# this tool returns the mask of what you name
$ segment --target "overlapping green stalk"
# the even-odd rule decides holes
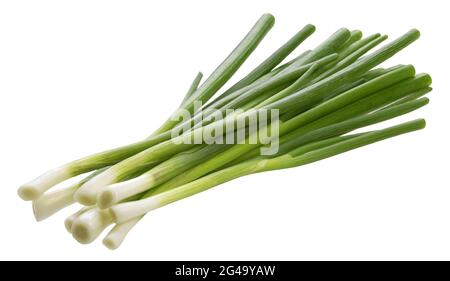
[[[427,74],[417,74],[412,65],[400,65],[385,69],[376,67],[416,40],[420,34],[414,29],[395,40],[374,51],[370,51],[388,38],[377,33],[364,38],[360,30],[339,29],[315,48],[304,52],[287,62],[283,62],[316,28],[308,24],[244,77],[224,91],[219,91],[250,55],[274,24],[273,15],[264,14],[246,36],[216,70],[202,83],[203,73],[198,73],[177,109],[164,124],[144,140],[75,160],[52,170],[21,187],[18,194],[25,200],[32,200],[35,217],[39,221],[72,204],[79,203],[86,206],[65,220],[66,229],[81,243],[91,243],[110,225],[115,224],[104,240],[104,244],[111,249],[117,248],[131,229],[150,211],[239,177],[255,173],[300,166],[324,159],[356,148],[423,128],[426,123],[421,119],[383,129],[348,135],[354,130],[379,123],[411,112],[428,104],[428,98],[422,96],[430,92],[431,77]],[[252,131],[247,121],[269,111],[271,118],[279,113],[279,118],[272,119]],[[48,189],[70,178],[91,171],[77,184],[54,191]],[[214,142],[185,142],[214,131]],[[273,146],[277,149],[267,156],[260,154]],[[231,134],[235,143],[223,141]],[[266,135],[269,144],[260,140],[260,135]],[[269,136],[267,132],[277,132]]]

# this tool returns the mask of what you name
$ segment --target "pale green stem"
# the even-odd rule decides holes
[[[420,119],[381,130],[375,131],[344,139],[330,145],[310,151],[301,150],[301,154],[288,154],[271,159],[254,159],[210,174],[196,180],[159,194],[137,201],[122,203],[114,206],[110,208],[110,212],[115,222],[122,223],[134,218],[139,218],[148,212],[155,209],[196,194],[223,183],[245,175],[271,170],[289,168],[307,164],[327,158],[344,152],[399,135],[424,128],[426,122],[422,119]],[[300,148],[295,152],[299,153]]]

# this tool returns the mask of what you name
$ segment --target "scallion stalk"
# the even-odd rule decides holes
[[[185,102],[186,106],[183,108],[192,112],[194,108],[194,101],[200,101],[205,102],[217,92],[231,77],[243,63],[254,50],[273,26],[275,19],[271,14],[264,14],[234,50],[214,71],[206,80]],[[172,128],[177,124],[173,122],[173,118],[169,118],[157,132],[164,132]]]
[[[113,166],[106,171],[87,182],[75,193],[75,199],[79,202],[86,205],[96,204],[98,193],[101,189],[115,182],[120,178],[125,176],[130,173],[135,172],[137,168],[146,163],[164,160],[173,155],[168,153],[180,152],[191,146],[190,144],[180,143],[172,140],[157,145],[135,155]],[[377,105],[380,106],[385,102],[385,92],[391,91],[395,91],[396,94],[387,99],[391,102],[397,97],[403,94],[407,94],[412,90],[417,90],[421,88],[426,87],[432,82],[428,75],[423,75],[416,78],[412,79],[392,89],[387,90],[378,96]],[[365,101],[359,103],[357,107],[353,106],[350,108],[339,111],[338,115],[333,115],[326,118],[321,124],[328,124],[337,120],[342,120],[351,116],[356,113],[361,114],[369,109],[372,103]],[[292,130],[297,127],[300,122],[298,117],[280,125],[280,133],[284,135],[284,132]],[[229,149],[237,152],[230,152],[230,155],[241,155],[251,150],[249,146],[240,145]],[[193,136],[199,129],[200,131],[204,128],[200,128],[187,133]],[[210,161],[219,161],[220,157],[218,156]],[[234,160],[227,158],[228,162]],[[223,125],[222,121],[217,125]],[[207,126],[213,126],[216,124],[211,124]],[[198,168],[196,166],[191,172]],[[181,139],[187,136],[180,136]],[[223,164],[227,164],[222,159]],[[245,118],[244,115],[239,118]],[[214,169],[218,168],[214,166]]]
[[[95,207],[91,206],[86,206],[88,207],[83,207],[79,210],[71,215],[65,219],[64,224],[66,229],[70,234],[72,233],[72,229],[73,223],[80,215],[89,210]]]
[[[126,236],[133,227],[139,222],[142,217],[137,217],[139,218],[132,219],[125,222],[121,224],[116,224],[110,231],[103,240],[103,244],[108,248],[112,250],[117,249],[122,243]]]
[[[180,105],[180,108],[184,108],[184,107],[186,104],[186,100],[188,100],[193,93],[197,90],[200,84],[202,77],[203,79],[203,74],[200,72],[199,72],[194,79],[189,88]]]
[[[396,107],[372,113],[373,114],[359,116],[359,110],[356,109],[357,117],[346,120],[339,123],[322,121],[311,126],[301,127],[294,133],[300,135],[299,139],[306,143],[346,133],[356,129],[378,123],[407,113],[417,109],[427,104],[429,99],[424,98],[423,100],[407,102]],[[227,150],[207,160],[161,185],[146,192],[144,197],[148,197],[152,195],[167,191],[173,188],[187,183],[197,179],[223,166],[244,154],[253,150],[255,146],[247,143],[233,146]],[[349,111],[341,111],[339,115],[343,112],[347,115]],[[280,132],[282,131],[283,123],[280,126]],[[284,142],[280,140],[281,145]],[[286,137],[289,138],[288,134]]]
[[[329,93],[331,89],[338,87],[341,84],[351,81],[354,77],[362,74],[386,60],[419,38],[420,34],[418,30],[413,29],[402,36],[373,53],[366,56],[329,77],[302,90],[278,101],[266,106],[267,109],[279,109],[281,113],[287,112],[295,108],[297,112],[306,110],[317,104]]]
[[[84,158],[75,161],[59,167],[48,172],[21,187],[18,192],[19,196],[25,200],[32,200],[37,198],[47,190],[57,184],[74,176],[114,164],[142,150],[158,143],[167,138],[167,135],[162,136],[157,133],[161,132],[165,132],[177,124],[172,118],[168,118],[170,119],[157,130],[155,136],[144,141],[110,150]],[[184,103],[184,109],[192,111],[195,101],[206,101],[231,77],[257,46],[274,24],[274,17],[269,14],[264,14],[241,42],[225,60],[194,93],[190,94]]]
[[[141,216],[152,210],[193,195],[225,182],[247,175],[260,172],[278,169],[289,168],[311,163],[354,149],[386,139],[410,132],[425,128],[425,122],[422,118],[417,120],[412,121],[388,128],[359,135],[353,138],[345,139],[340,142],[301,154],[297,154],[298,150],[286,155],[271,159],[259,159],[251,160],[211,174],[186,184],[159,194],[140,200],[118,204],[110,208],[110,213],[116,223],[122,223]]]
[[[93,208],[85,211],[75,218],[72,224],[71,229],[72,236],[79,242],[83,244],[87,244],[91,242],[97,238],[106,227],[113,223],[113,222],[109,213],[107,210],[100,210],[96,208]]]
[[[425,120],[419,119],[380,130],[349,134],[355,130],[389,120],[416,110],[428,104],[429,100],[424,95],[431,91],[431,77],[427,74],[416,74],[413,65],[399,65],[388,68],[374,68],[416,40],[421,34],[414,29],[379,49],[366,54],[388,37],[377,34],[362,38],[362,31],[341,28],[318,46],[284,63],[281,62],[315,30],[314,26],[307,25],[244,77],[220,94],[219,91],[250,55],[272,26],[275,19],[269,14],[264,14],[243,40],[202,84],[202,73],[198,73],[175,113],[147,139],[117,148],[105,151],[70,162],[48,172],[20,188],[18,193],[24,200],[32,200],[35,217],[39,221],[76,202],[87,206],[65,219],[66,228],[78,242],[85,244],[92,242],[110,225],[116,223],[102,242],[110,249],[118,248],[127,234],[149,211],[195,194],[235,178],[255,173],[301,166],[388,138],[421,129],[425,126]],[[249,126],[250,119],[258,120],[260,115],[272,110],[279,112],[281,118],[260,124],[255,131]],[[59,190],[47,192],[49,188],[67,179],[87,172],[93,172],[79,182]],[[267,156],[260,152],[275,145],[278,149]],[[213,139],[191,142],[208,133]],[[185,110],[191,114],[187,119],[177,118]],[[232,133],[236,144],[230,144],[227,133]],[[269,137],[270,143],[261,140],[260,136]],[[279,134],[268,134],[273,128]],[[274,117],[277,112],[269,112]]]
[[[308,24],[299,31],[283,45],[247,75],[217,98],[219,100],[224,97],[252,83],[262,76],[269,72],[286,58],[286,57],[315,31],[315,26]]]

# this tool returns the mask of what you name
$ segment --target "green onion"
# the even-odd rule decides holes
[[[341,60],[347,57],[357,50],[365,46],[374,40],[380,37],[382,35],[378,33],[371,35],[366,37],[363,39],[357,41],[352,44],[341,49],[339,53],[339,60]]]
[[[87,207],[83,207],[78,211],[74,213],[65,219],[64,224],[66,229],[70,234],[72,233],[72,229],[73,223],[80,215],[89,210],[95,208],[91,206]]]
[[[339,48],[338,52],[340,52],[343,50],[344,50],[354,43],[360,40],[362,40],[361,39],[363,35],[361,31],[359,30],[353,30],[350,32],[350,36],[348,40]]]
[[[294,134],[300,135],[299,139],[305,142],[310,142],[316,140],[335,136],[337,134],[343,134],[355,129],[373,124],[393,118],[412,111],[427,104],[428,100],[423,100],[408,102],[404,104],[368,115],[365,115],[344,121],[340,123],[327,122],[328,118],[323,121],[318,122],[311,125],[299,128]],[[196,166],[154,189],[151,189],[143,196],[146,197],[166,191],[175,187],[197,179],[204,175],[221,167],[248,152],[254,149],[254,145],[247,144],[236,145],[221,153]],[[353,107],[351,110],[339,111],[337,115],[353,113]],[[283,125],[280,125],[280,132],[283,132]],[[354,111],[359,114],[359,109]],[[340,117],[338,120],[344,119]]]
[[[299,31],[290,39],[270,56],[265,60],[246,76],[239,81],[222,94],[216,99],[220,99],[252,83],[262,76],[266,74],[280,63],[296,48],[305,40],[315,31],[315,26],[308,24]]]
[[[91,242],[100,235],[103,230],[113,222],[109,213],[108,210],[100,210],[96,208],[92,208],[83,212],[75,218],[72,224],[71,228],[71,232],[74,238],[79,242],[83,244],[86,244]]]
[[[367,44],[356,50],[349,55],[344,57],[345,58],[340,57],[338,58],[339,62],[335,65],[332,68],[328,69],[310,83],[312,84],[321,80],[326,77],[328,77],[333,74],[354,62],[360,57],[376,46],[382,42],[387,39],[387,36],[381,36],[371,41]]]
[[[124,223],[120,224],[116,224],[106,236],[103,240],[103,244],[108,248],[112,250],[117,249],[122,243],[126,236],[133,227],[139,222],[142,217],[138,217],[138,218],[130,220]]]
[[[432,91],[432,88],[430,87],[426,87],[422,89],[407,95],[400,99],[388,105],[389,106],[394,106],[402,104],[406,102],[415,100],[423,96]]]
[[[203,79],[203,74],[200,72],[199,72],[194,79],[189,88],[187,92],[180,105],[180,108],[184,108],[186,102],[190,97],[198,88],[200,84],[202,77]]]
[[[143,215],[150,211],[168,204],[193,195],[220,184],[242,176],[265,171],[278,169],[289,168],[307,164],[327,158],[344,152],[370,144],[381,140],[421,129],[425,127],[425,120],[419,119],[389,128],[360,135],[353,138],[346,139],[331,145],[301,154],[298,154],[298,150],[286,155],[271,159],[255,159],[211,174],[197,180],[148,198],[136,201],[118,204],[110,208],[110,211],[114,221],[118,223],[122,223]]]
[[[48,189],[61,182],[74,176],[114,164],[135,154],[168,138],[167,135],[162,136],[155,133],[156,136],[150,138],[144,141],[110,150],[80,159],[54,169],[46,173],[29,183],[24,185],[19,189],[18,193],[21,198],[25,200],[32,200],[37,198]],[[228,80],[251,53],[271,28],[274,23],[274,17],[269,14],[264,14],[241,42],[225,60],[210,76],[201,86],[184,101],[185,109],[192,110],[194,101],[199,100],[206,101]],[[169,120],[155,132],[161,132],[171,128],[176,124],[170,118]]]
[[[203,73],[197,74],[175,113],[146,139],[79,159],[53,169],[18,189],[19,196],[26,200],[31,200],[36,221],[40,221],[76,202],[86,206],[70,216],[64,222],[67,230],[81,244],[91,243],[109,226],[115,224],[103,240],[104,245],[112,250],[119,247],[128,233],[149,211],[190,196],[239,177],[261,172],[296,167],[331,157],[350,150],[389,138],[424,128],[425,120],[419,119],[384,129],[354,134],[354,130],[383,122],[414,111],[428,104],[428,98],[423,96],[431,91],[431,77],[424,73],[417,74],[413,65],[398,65],[387,68],[375,68],[417,39],[421,33],[414,29],[377,50],[371,51],[388,37],[377,33],[363,38],[361,31],[341,28],[312,50],[307,50],[287,62],[283,62],[316,28],[308,24],[236,83],[223,92],[219,91],[260,43],[275,22],[272,15],[265,13],[231,54],[201,84]],[[86,173],[78,183],[53,191],[48,189],[68,179]],[[213,138],[200,143],[189,141],[208,133]],[[258,114],[269,115],[268,123],[261,123]],[[260,121],[258,129],[250,127],[250,120]],[[231,139],[239,143],[225,143]],[[265,142],[258,137],[266,137]],[[272,149],[271,154],[263,154]]]
[[[83,185],[75,194],[75,200],[85,205],[95,204],[98,193],[102,188],[115,182],[120,178],[125,176],[130,173],[136,172],[144,163],[154,163],[163,161],[175,154],[183,151],[192,145],[186,144],[174,144],[178,142],[173,140],[161,143],[137,154],[113,166],[106,171],[99,175],[98,175]],[[427,87],[431,81],[426,75],[406,84],[410,88],[404,88],[408,90],[412,87]],[[289,122],[281,127],[280,131],[282,135],[284,130],[293,130],[293,125],[297,125],[296,119],[293,121]],[[192,135],[205,128],[199,128],[189,133]],[[240,145],[238,154],[246,153]],[[218,124],[210,124],[206,126],[212,127],[216,125],[223,125],[223,121]],[[186,136],[180,136],[180,138],[184,138]],[[284,104],[290,106],[290,105],[286,103]],[[277,108],[281,111],[283,109]],[[239,118],[246,118],[244,116]]]
[[[420,35],[419,31],[414,29],[372,54],[365,57],[329,77],[298,92],[271,104],[266,107],[269,109],[280,109],[281,112],[286,112],[294,108],[297,110],[305,110],[316,104],[333,88],[335,88],[340,84],[351,81],[356,76],[360,75],[365,72],[391,57],[396,53],[418,39]]]
[[[307,124],[309,120],[318,119],[330,112],[363,97],[363,94],[368,95],[378,90],[380,86],[385,86],[414,75],[414,68],[411,66],[405,66],[388,73],[368,83],[353,89],[347,93],[341,95],[334,99],[315,108],[295,118],[283,126],[288,126],[290,131],[293,127],[289,124],[296,122],[297,126],[301,126]],[[158,185],[162,182],[157,180],[150,174],[155,173],[161,180],[161,173],[155,168],[148,173],[131,181],[123,182],[105,189],[99,196],[104,198],[98,201],[101,207],[107,207],[134,194]],[[258,148],[238,146],[232,149],[239,151],[235,153],[241,156],[245,149],[252,149],[254,153],[259,154]],[[187,175],[200,168],[200,166],[193,169],[189,172],[182,175],[185,179],[181,182],[185,182],[199,176],[188,177]],[[160,187],[157,189],[166,189],[179,184],[175,177],[167,187]],[[336,116],[328,117],[328,120],[341,120],[345,118]],[[177,161],[177,158],[171,158],[166,166],[176,166],[170,161]],[[331,122],[321,121],[317,127],[333,123]],[[360,114],[361,110],[356,111],[352,107],[350,113]],[[225,160],[222,159],[215,162],[226,164]],[[199,160],[187,164],[197,165]],[[195,159],[195,157],[190,154],[187,159]],[[174,171],[184,172],[184,170],[175,168]],[[179,165],[187,165],[186,161],[180,161],[185,164]],[[168,177],[175,176],[172,172]],[[223,150],[229,147],[220,147]],[[389,91],[386,90],[379,95]],[[205,158],[197,154],[198,157]],[[204,163],[205,166],[211,164]],[[306,132],[303,128],[302,133]],[[216,166],[210,166],[216,169]],[[212,158],[210,161],[214,161]]]
[[[226,97],[212,103],[207,109],[212,110],[234,108],[238,108],[235,106],[240,106],[249,100],[261,94],[261,93],[269,91],[274,88],[285,83],[294,81],[300,78],[313,67],[317,66],[321,66],[330,62],[337,58],[337,54],[331,54],[317,60],[300,66],[292,67],[281,72],[277,72],[276,74],[269,73],[268,75],[263,76],[253,83],[234,92]],[[194,123],[197,123],[196,116],[193,116]],[[204,115],[208,115],[208,110],[204,113]],[[178,126],[183,126],[183,123]],[[191,120],[187,120],[189,123]]]
[[[106,186],[111,184],[131,173],[133,173],[145,163],[158,162],[172,155],[171,153],[184,151],[190,144],[176,144],[172,141],[167,141],[135,155],[113,166],[106,171],[95,177],[83,185],[75,194],[75,198],[78,202],[88,205],[95,204],[99,191]],[[355,115],[373,110],[387,104],[404,95],[428,86],[432,82],[428,75],[420,75],[416,78],[408,80],[378,93],[374,97],[370,96],[356,103],[339,110],[331,116],[327,116],[314,124],[316,127],[340,121]],[[220,154],[196,167],[183,175],[182,183],[195,179],[207,172],[215,169],[228,162],[241,155],[250,151],[254,147],[251,145],[239,145],[231,148],[227,151],[223,157]],[[288,130],[294,129],[294,127],[299,125],[298,117],[280,125],[280,133],[282,134]],[[172,184],[180,184],[175,178],[170,181]],[[191,136],[197,131],[204,128],[200,128],[191,132]],[[376,100],[374,101],[367,101],[368,98]],[[200,167],[208,166],[208,168],[200,168]]]
[[[205,145],[200,148],[194,148],[188,151],[179,154],[163,162],[142,175],[127,181],[125,181],[110,185],[99,192],[96,201],[98,206],[103,209],[108,207],[129,197],[143,192],[152,187],[160,184],[181,173],[182,173],[199,164],[206,158],[213,157],[231,145]]]
[[[203,101],[208,100],[213,95],[225,84],[254,50],[272,27],[275,20],[271,14],[264,14],[258,21],[241,42],[233,51],[216,69],[198,89],[187,99],[185,103],[190,105],[184,109],[193,110],[193,102],[198,100]],[[169,128],[174,127],[170,125],[165,125]],[[169,118],[168,124],[172,123]],[[163,131],[167,131],[167,128],[162,130]]]
[[[305,56],[298,60],[293,63],[287,69],[294,67],[298,65],[301,65],[315,61],[320,58],[337,52],[339,49],[351,36],[349,30],[345,28],[342,28],[337,31],[331,36],[317,47]]]

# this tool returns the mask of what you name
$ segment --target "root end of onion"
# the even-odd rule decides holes
[[[117,203],[117,196],[115,192],[111,190],[103,190],[98,196],[97,200],[97,204],[100,209],[104,209],[108,208],[114,204],[116,201]]]
[[[95,238],[92,234],[89,228],[89,226],[82,222],[79,222],[75,221],[72,226],[71,231],[73,238],[82,244],[88,244],[92,242]]]
[[[20,198],[26,201],[29,201],[37,199],[41,194],[41,192],[35,186],[29,185],[22,185],[18,190],[18,194]]]
[[[104,246],[111,250],[115,250],[121,245],[117,243],[115,243],[117,242],[113,240],[115,239],[109,238],[108,237],[106,238],[101,242],[105,245]]]
[[[79,203],[83,205],[88,206],[94,205],[96,204],[96,200],[95,196],[91,196],[91,195],[84,192],[76,192],[74,195],[74,200]]]

